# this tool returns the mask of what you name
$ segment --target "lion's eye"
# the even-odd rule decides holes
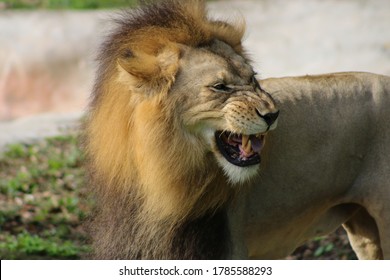
[[[232,88],[231,88],[226,85],[222,83],[218,83],[214,85],[213,84],[212,89],[219,92],[231,92],[232,90]]]

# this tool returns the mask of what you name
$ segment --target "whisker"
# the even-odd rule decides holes
[[[224,133],[228,131],[225,129],[223,130],[222,130],[219,136],[220,139]]]

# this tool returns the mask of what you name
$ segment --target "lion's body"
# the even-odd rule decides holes
[[[269,92],[276,100],[281,112],[278,128],[269,136],[259,176],[255,178],[246,200],[242,200],[235,210],[240,216],[235,218],[234,226],[243,228],[245,248],[241,250],[241,255],[247,247],[247,253],[250,258],[283,258],[304,242],[314,237],[327,234],[343,224],[347,230],[353,247],[359,258],[390,258],[390,77],[363,73],[341,73],[325,75],[289,78],[269,79],[260,82],[263,88]],[[244,242],[239,238],[234,242]]]
[[[89,185],[96,198],[96,210],[90,226],[93,243],[93,257],[102,259],[176,259],[247,258],[281,258],[307,238],[329,231],[348,219],[359,208],[354,204],[361,204],[375,219],[380,231],[383,256],[389,258],[389,216],[387,175],[389,171],[388,156],[389,125],[387,121],[389,78],[359,74],[263,81],[265,92],[260,85],[240,43],[245,30],[242,25],[208,19],[202,0],[165,0],[125,13],[101,49],[99,69],[88,116],[85,123],[85,150],[88,161]],[[267,91],[275,95],[284,115],[281,127],[274,135],[267,133],[276,127],[279,112],[275,101]],[[361,228],[352,221],[348,225],[352,232]],[[260,172],[252,187],[244,186]],[[365,214],[363,209],[355,219]],[[371,257],[381,257],[381,251]]]

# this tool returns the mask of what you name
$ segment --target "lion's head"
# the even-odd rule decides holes
[[[100,186],[97,191],[103,197],[113,194],[126,197],[126,191],[136,188],[137,197],[143,201],[146,212],[164,216],[188,214],[196,208],[196,215],[221,205],[230,197],[231,188],[226,185],[245,181],[258,171],[260,156],[267,132],[275,127],[278,112],[270,95],[262,90],[255,77],[255,73],[243,50],[241,42],[244,31],[243,25],[210,20],[206,16],[203,1],[178,1],[170,0],[147,5],[123,15],[116,30],[108,39],[103,47],[100,59],[101,63],[87,125],[87,148],[94,175]]]

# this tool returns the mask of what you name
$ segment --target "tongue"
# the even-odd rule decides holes
[[[263,146],[263,140],[256,137],[257,136],[252,135],[251,134],[250,139],[252,146],[252,150],[257,153],[260,153]]]

